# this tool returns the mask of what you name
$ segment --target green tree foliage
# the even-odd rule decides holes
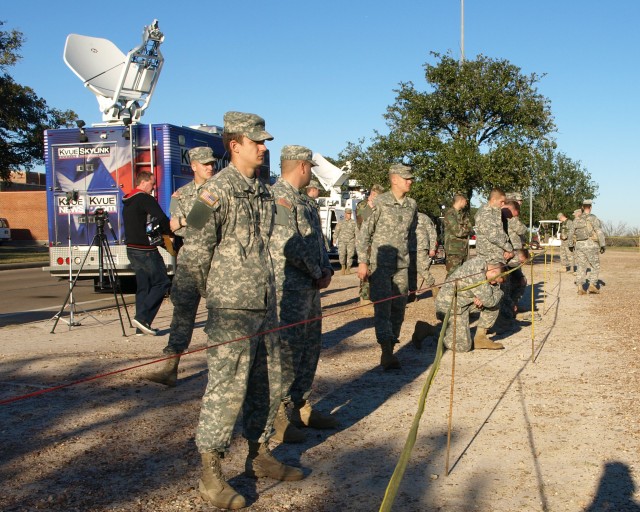
[[[593,198],[597,195],[598,185],[591,180],[590,173],[578,162],[572,160],[564,154],[547,145],[536,152],[533,163],[531,188],[533,192],[533,218],[534,224],[540,220],[554,220],[560,212],[564,213],[568,218],[572,220],[572,212],[581,206],[583,200]],[[528,193],[525,191],[522,207],[521,216],[523,220],[529,220],[529,208]]]
[[[37,164],[43,162],[44,129],[68,126],[78,117],[72,110],[62,111],[49,107],[44,99],[37,96],[31,88],[17,84],[7,72],[7,68],[13,66],[21,57],[18,52],[24,42],[23,34],[17,30],[6,31],[0,30],[0,180],[8,182],[12,172],[19,172],[31,169]],[[5,24],[0,21],[0,28]]]
[[[524,75],[519,68],[505,60],[496,60],[480,55],[477,59],[460,63],[449,56],[431,53],[438,63],[424,65],[428,91],[420,91],[410,82],[400,84],[394,104],[388,107],[384,116],[390,131],[386,136],[376,132],[369,147],[364,148],[364,140],[348,145],[339,157],[353,161],[353,177],[366,184],[372,179],[382,180],[389,163],[401,161],[413,166],[417,177],[411,193],[419,202],[420,209],[434,216],[440,212],[439,204],[449,204],[454,193],[460,191],[470,197],[474,192],[485,195],[493,186],[511,190],[529,187],[533,148],[542,144],[555,128],[548,100],[537,92],[538,74]]]

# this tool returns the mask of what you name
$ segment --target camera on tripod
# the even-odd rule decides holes
[[[77,203],[79,199],[79,194],[78,190],[74,190],[70,191],[66,191],[65,194],[65,200],[64,204],[67,206],[71,206],[72,203]]]
[[[104,208],[97,208],[94,212],[94,217],[95,223],[98,228],[104,228],[104,225],[109,222],[108,212],[106,212]]]

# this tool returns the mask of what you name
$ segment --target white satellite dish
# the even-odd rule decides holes
[[[64,58],[65,62],[84,83],[90,89],[97,95],[112,97],[116,89],[116,85],[127,57],[109,40],[74,34],[70,34],[67,38],[65,46]]]
[[[159,48],[165,37],[158,29],[158,23],[155,19],[152,24],[144,28],[142,44],[125,55],[110,41],[105,39],[74,34],[70,34],[67,38],[64,51],[64,61],[71,69],[97,97],[100,109],[103,114],[103,121],[110,123],[130,124],[138,121],[147,107],[155,88],[164,60]]]

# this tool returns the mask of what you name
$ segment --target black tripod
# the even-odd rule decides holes
[[[63,318],[62,319],[70,327],[82,325],[77,319],[77,306],[74,298],[73,291],[71,286],[73,281],[73,256],[71,236],[71,214],[74,201],[77,205],[78,197],[78,191],[74,191],[66,192],[66,198],[63,203],[67,208],[67,221],[68,234],[67,238],[68,242],[68,259],[69,273],[68,271],[69,298],[67,305],[69,309],[69,316],[68,320]],[[84,314],[90,316],[99,322],[99,320],[84,309],[80,308]],[[62,311],[53,316],[51,320],[61,318]]]
[[[70,284],[69,291],[59,313],[55,316],[56,320],[50,332],[54,333],[57,324],[68,302],[72,296],[73,290],[92,248],[97,246],[98,252],[98,286],[100,290],[104,290],[108,288],[105,284],[105,277],[108,276],[113,293],[122,329],[123,336],[126,336],[125,329],[120,307],[121,303],[123,305],[130,327],[133,328],[123,295],[118,285],[119,281],[114,259],[104,231],[105,224],[108,226],[115,241],[117,242],[117,238],[109,220],[108,214],[103,208],[98,208],[95,212],[96,233],[83,259],[73,280]],[[104,264],[106,259],[106,269]]]

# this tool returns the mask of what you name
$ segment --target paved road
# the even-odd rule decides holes
[[[6,270],[0,271],[0,326],[16,324],[48,319],[60,311],[69,291],[69,280],[60,280],[51,276],[39,268],[27,269]],[[88,311],[113,307],[115,303],[113,293],[95,293],[93,286],[93,280],[78,280],[73,290],[73,295],[78,315],[82,317],[82,310]],[[132,303],[134,299],[132,295],[124,295],[126,303]],[[67,305],[62,318],[68,318],[69,309]]]

